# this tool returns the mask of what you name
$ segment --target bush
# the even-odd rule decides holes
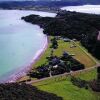
[[[75,65],[71,67],[71,70],[74,71],[81,70],[85,68],[83,64],[77,64],[79,65]]]
[[[93,91],[100,92],[100,82],[99,84],[97,80],[94,80],[90,82],[90,87],[91,87]]]
[[[78,79],[80,78],[71,77],[71,81],[73,84],[74,85],[80,88],[83,88],[88,89],[88,82],[87,82],[84,80]]]

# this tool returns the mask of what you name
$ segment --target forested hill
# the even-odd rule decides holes
[[[44,33],[48,35],[58,36],[62,36],[71,38],[71,39],[75,38],[79,40],[80,42],[81,40],[82,45],[86,47],[89,51],[90,52],[95,56],[100,59],[100,52],[99,54],[100,48],[100,41],[97,40],[98,35],[100,28],[100,15],[90,14],[81,13],[75,12],[64,11],[60,11],[55,18],[43,17],[41,17],[37,15],[31,15],[24,17],[21,18],[24,19],[24,20],[33,24],[37,24],[41,26],[43,29],[44,27]]]

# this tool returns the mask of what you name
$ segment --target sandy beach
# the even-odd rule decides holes
[[[0,82],[3,83],[10,83],[15,82],[19,79],[23,77],[31,70],[33,66],[39,59],[43,53],[44,53],[48,46],[48,37],[45,35],[44,37],[43,44],[40,45],[43,45],[41,49],[37,51],[37,52],[33,58],[33,60],[27,65],[21,69],[19,69],[15,72],[17,73],[15,73],[10,76],[9,77],[7,80]]]

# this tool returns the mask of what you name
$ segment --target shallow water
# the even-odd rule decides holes
[[[45,35],[44,37],[43,30],[39,26],[30,24],[25,22],[22,20],[21,19],[22,16],[25,16],[31,14],[35,14],[40,15],[44,17],[47,16],[53,17],[56,15],[52,13],[41,12],[35,11],[29,11],[11,10],[0,10],[0,81],[6,79],[17,70],[23,67],[31,62],[36,53],[43,45],[42,45],[44,41],[43,42]]]

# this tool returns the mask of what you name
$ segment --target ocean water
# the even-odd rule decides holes
[[[81,6],[69,6],[60,8],[63,10],[72,11],[74,11],[86,13],[99,14],[100,14],[100,5],[83,5]]]
[[[43,28],[42,30],[39,26],[30,24],[31,23],[27,23],[22,20],[21,19],[22,16],[25,16],[31,14],[33,14],[40,15],[44,17],[46,16],[53,17],[57,14],[51,13],[42,12],[34,11],[29,11],[11,10],[0,10],[0,81],[3,80],[7,79],[11,74],[15,74],[13,73],[21,68],[25,68],[23,67],[30,63],[38,50],[42,48],[44,40],[45,35],[43,33]]]

